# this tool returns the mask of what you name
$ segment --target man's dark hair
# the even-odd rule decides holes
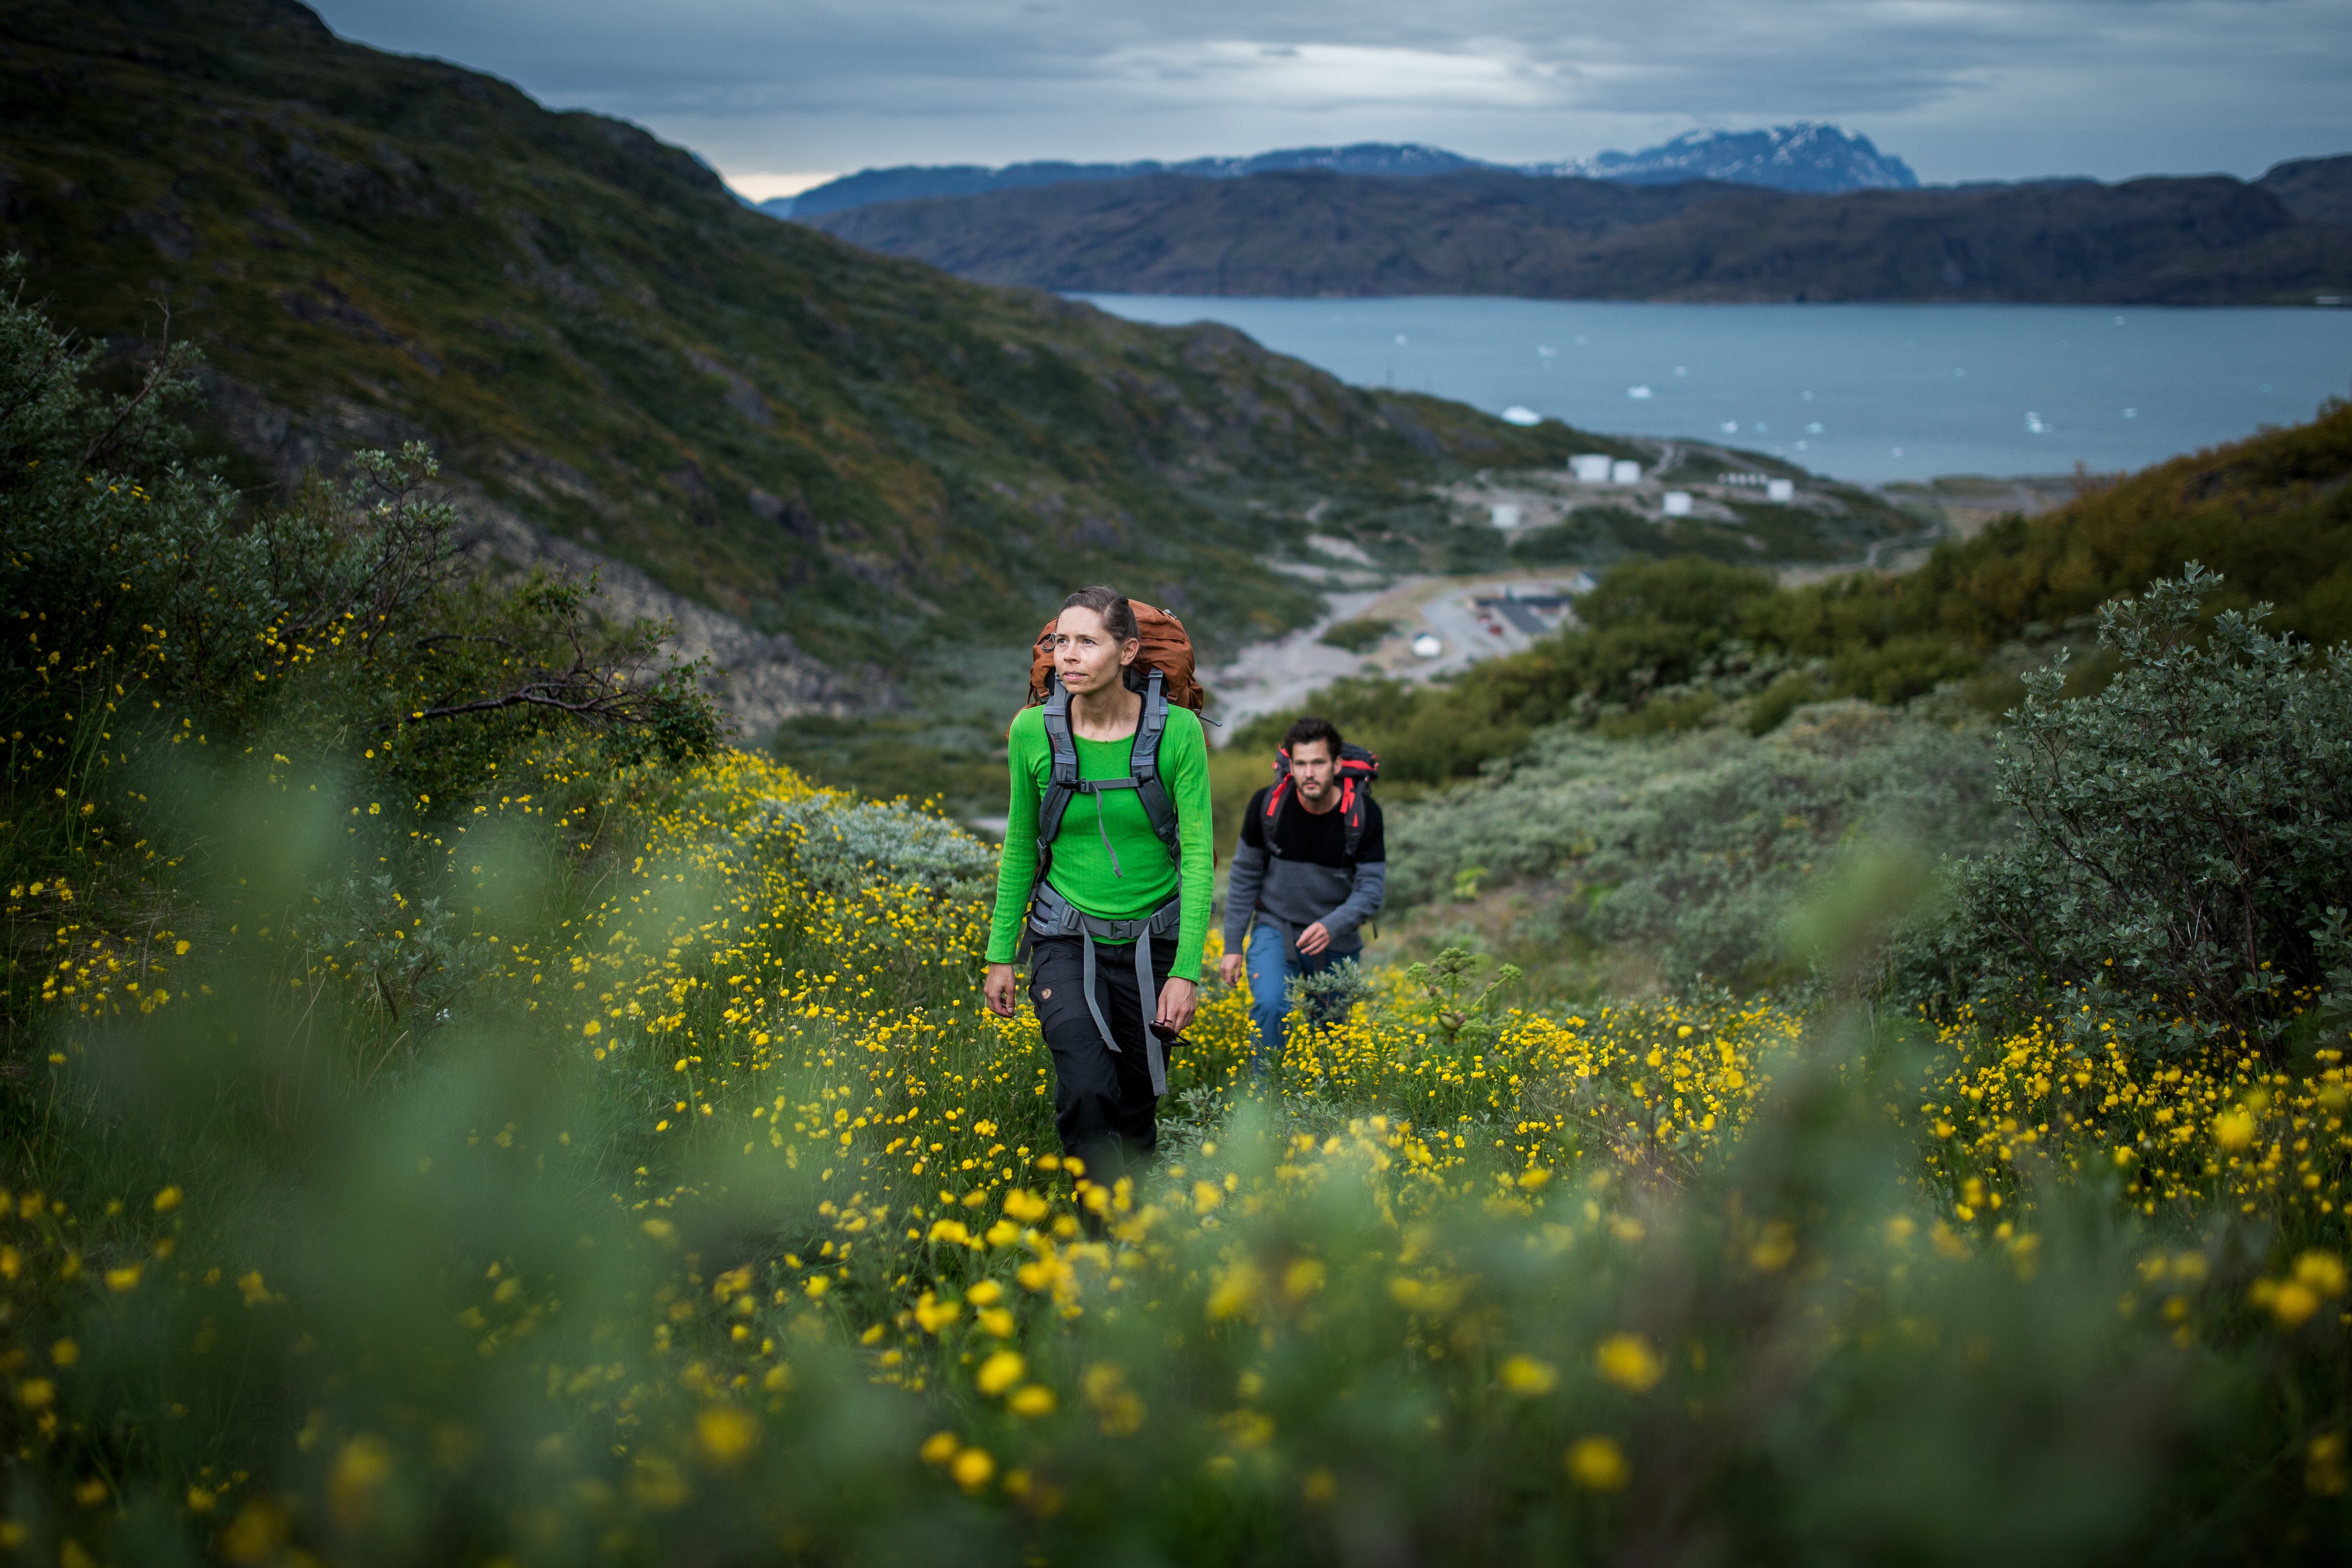
[[[1296,721],[1285,733],[1281,745],[1284,753],[1292,753],[1300,743],[1319,742],[1325,743],[1331,757],[1336,763],[1344,748],[1340,731],[1329,720],[1318,716],[1307,716]]]

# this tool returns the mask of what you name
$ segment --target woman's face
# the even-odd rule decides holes
[[[1119,679],[1121,668],[1136,657],[1140,644],[1135,640],[1118,641],[1111,637],[1097,611],[1075,606],[1060,613],[1054,634],[1054,660],[1063,684],[1074,695],[1087,695],[1105,689]]]

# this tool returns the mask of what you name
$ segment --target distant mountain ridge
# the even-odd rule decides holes
[[[1903,159],[1879,152],[1867,137],[1849,134],[1833,125],[1802,121],[1743,133],[1717,130],[1689,132],[1664,144],[1633,153],[1608,151],[1588,159],[1529,166],[1527,172],[1645,184],[1662,184],[1703,180],[1819,194],[1873,189],[1918,189],[1920,181]]]
[[[1032,162],[994,168],[982,165],[907,165],[860,171],[793,196],[773,198],[755,205],[772,216],[803,219],[887,201],[979,195],[1000,190],[1027,189],[1067,183],[1097,183],[1159,174],[1210,179],[1239,178],[1261,173],[1313,168],[1350,174],[1410,177],[1492,166],[1444,150],[1414,144],[1359,143],[1347,146],[1286,149],[1243,157],[1203,157],[1170,164],[1150,160],[1115,163],[1079,163],[1054,161]]]
[[[1501,295],[1528,298],[1704,301],[1939,301],[2314,305],[2352,297],[2352,228],[2303,215],[2339,211],[2352,174],[2352,158],[2292,166],[2275,190],[2223,176],[1805,194],[1708,182],[1635,184],[1477,169],[1411,180],[1356,177],[1305,169],[1212,182],[1168,175],[881,205],[825,216],[816,225],[851,242],[981,279],[1066,292],[1287,296]]]
[[[1917,178],[1902,159],[1880,153],[1866,137],[1848,134],[1834,125],[1802,121],[1748,132],[1696,131],[1639,153],[1604,152],[1591,158],[1517,165],[1481,160],[1416,143],[1362,142],[1345,146],[1284,149],[1244,157],[1207,157],[1170,163],[1149,160],[1126,163],[1032,162],[994,168],[980,165],[907,165],[860,171],[793,195],[758,203],[759,209],[778,217],[805,220],[888,201],[969,195],[1072,183],[1097,183],[1161,174],[1206,179],[1230,179],[1307,168],[1362,176],[1420,177],[1483,169],[1639,184],[1665,184],[1706,180],[1817,193],[1918,186]]]

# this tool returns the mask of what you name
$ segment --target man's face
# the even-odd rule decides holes
[[[1302,801],[1311,807],[1318,807],[1335,789],[1338,761],[1328,743],[1321,741],[1297,742],[1291,749],[1291,777]]]

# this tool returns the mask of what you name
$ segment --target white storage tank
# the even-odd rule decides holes
[[[1642,468],[1638,462],[1628,460],[1618,460],[1612,466],[1609,476],[1612,482],[1621,485],[1629,485],[1640,483],[1642,477]]]
[[[1579,483],[1607,483],[1611,471],[1611,459],[1606,454],[1588,454],[1572,457],[1569,461]]]
[[[1522,510],[1517,504],[1497,503],[1491,507],[1491,519],[1493,526],[1501,530],[1515,530],[1521,524]]]
[[[1781,478],[1775,478],[1768,480],[1766,490],[1768,500],[1774,502],[1789,502],[1794,500],[1794,485],[1791,479]]]
[[[1670,490],[1664,494],[1662,507],[1664,515],[1668,517],[1686,517],[1693,514],[1693,497],[1688,491]]]

